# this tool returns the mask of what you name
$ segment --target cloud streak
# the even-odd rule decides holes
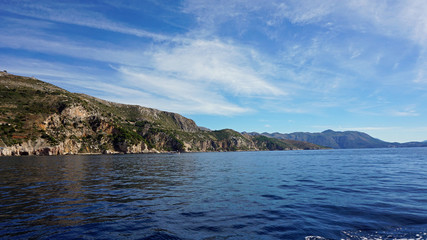
[[[196,40],[175,47],[171,49],[162,49],[153,53],[154,64],[157,70],[173,75],[179,76],[188,81],[194,82],[205,83],[213,86],[211,88],[220,87],[222,91],[229,92],[236,95],[271,95],[276,96],[285,95],[284,91],[274,86],[264,79],[259,70],[261,63],[246,53],[254,50],[237,47],[231,44],[227,44],[217,40],[210,41],[202,40]]]
[[[150,101],[152,106],[171,111],[179,110],[179,112],[188,114],[197,113],[219,115],[228,115],[239,114],[250,111],[249,109],[243,108],[228,101],[221,95],[214,91],[210,91],[203,84],[191,84],[176,78],[157,76],[152,73],[143,73],[145,72],[122,67],[119,71],[124,75],[122,75],[126,80],[126,85],[131,86],[142,91],[148,92],[155,96],[156,101]]]
[[[74,42],[62,37],[47,37],[43,34],[29,33],[25,36],[18,34],[19,28],[12,31],[5,30],[8,34],[0,36],[0,42],[4,47],[42,53],[48,53],[61,57],[66,56],[78,59],[85,59],[110,65],[126,82],[114,82],[111,77],[106,78],[104,84],[90,77],[79,74],[80,78],[96,84],[85,84],[81,81],[76,81],[72,74],[68,76],[68,85],[79,86],[88,90],[100,97],[106,97],[111,100],[117,98],[121,102],[139,104],[182,113],[192,113],[222,115],[232,115],[245,113],[253,111],[252,107],[243,106],[238,103],[232,103],[236,97],[250,97],[267,98],[284,96],[286,93],[266,79],[262,67],[265,63],[259,59],[259,54],[253,49],[239,46],[217,40],[187,39],[180,42],[173,41],[161,44],[154,48],[129,49],[99,41]],[[42,69],[33,73],[50,78],[55,75],[63,80],[74,66],[68,66],[69,69],[53,67],[46,63],[39,64],[27,58],[27,62],[33,62],[33,68]],[[108,89],[119,89],[124,92],[128,89],[131,94],[127,96],[109,91]],[[18,71],[25,73],[31,72],[21,67]],[[133,87],[133,89],[120,87],[126,84]],[[141,93],[141,98],[138,102],[137,93]],[[138,92],[132,91],[139,88]]]
[[[286,1],[272,0],[267,4],[263,1],[244,1],[240,0],[228,1],[219,0],[213,1],[207,1],[187,0],[185,6],[185,11],[196,15],[199,22],[207,27],[211,27],[211,25],[230,21],[244,21],[252,16],[256,16],[261,24],[266,25],[280,25],[286,20],[296,24],[316,24],[330,28],[336,27],[361,31],[368,31],[389,36],[398,36],[404,38],[408,38],[426,47],[427,31],[427,16],[424,14],[427,10],[427,4],[424,0],[404,1],[386,1],[352,0],[347,1],[331,0],[316,1],[308,0],[290,0]]]
[[[152,63],[149,68],[134,68],[120,67],[119,70],[130,84],[143,86],[144,90],[160,96],[165,96],[174,101],[181,102],[188,109],[183,112],[226,115],[240,114],[251,110],[247,107],[241,107],[231,102],[228,98],[243,97],[278,97],[286,95],[284,91],[263,78],[262,72],[255,67],[264,64],[257,59],[250,56],[245,52],[253,52],[253,50],[221,42],[217,40],[210,41],[204,40],[194,40],[172,46],[162,46],[146,54],[151,56]]]
[[[149,38],[159,41],[171,40],[172,38],[166,35],[155,33],[132,27],[126,25],[118,22],[112,21],[95,11],[91,10],[97,8],[89,3],[85,4],[75,4],[71,6],[67,3],[57,2],[31,1],[21,0],[19,5],[9,5],[2,9],[15,14],[24,16],[62,23],[77,25],[92,28],[115,32],[118,33],[133,35],[138,37]]]

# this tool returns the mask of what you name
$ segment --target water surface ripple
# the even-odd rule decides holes
[[[141,155],[56,156],[48,157],[6,157],[0,159],[0,238],[11,239],[233,239],[427,239],[427,148],[409,148],[405,149],[381,149],[213,153]]]

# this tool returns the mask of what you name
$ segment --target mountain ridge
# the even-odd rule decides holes
[[[330,129],[317,133],[304,132],[284,133],[273,132],[273,133],[262,132],[264,133],[251,132],[246,134],[253,136],[260,135],[280,139],[295,140],[308,142],[319,145],[336,149],[368,148],[380,148],[403,147],[427,147],[427,142],[409,142],[405,143],[389,142],[384,141],[373,137],[363,132],[355,131],[334,131]]]
[[[42,155],[136,153],[227,151],[289,150],[302,149],[321,149],[322,147],[309,143],[246,135],[230,129],[214,130],[199,127],[194,121],[179,114],[146,107],[111,102],[81,93],[72,93],[56,86],[31,77],[18,76],[4,72],[0,72],[0,131],[0,156],[23,155]]]

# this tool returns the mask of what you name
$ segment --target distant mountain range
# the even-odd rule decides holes
[[[421,142],[410,142],[406,143],[386,142],[376,138],[374,138],[367,134],[362,132],[354,131],[344,131],[344,132],[329,130],[327,130],[320,133],[298,132],[286,134],[278,133],[277,132],[273,133],[258,133],[254,132],[248,133],[244,133],[253,136],[260,135],[280,139],[284,139],[308,142],[319,145],[336,149],[366,148],[379,148],[402,147],[427,147],[427,141]]]

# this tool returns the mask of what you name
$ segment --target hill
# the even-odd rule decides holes
[[[354,131],[344,131],[344,132],[329,130],[327,130],[320,133],[297,132],[288,134],[276,133],[247,133],[252,136],[256,136],[260,135],[284,140],[284,139],[291,140],[303,141],[327,147],[338,149],[363,148],[376,148],[399,147],[427,147],[427,143],[425,142],[394,143],[387,142],[374,138],[367,134],[362,132]]]
[[[265,150],[317,149],[322,148],[313,144],[269,138],[263,138],[242,134],[230,129],[213,131],[203,128],[199,128],[194,121],[177,114],[139,106],[114,103],[83,94],[72,93],[53,85],[34,78],[24,77],[1,72],[0,77],[0,155],[48,155],[94,153],[136,153],[169,152],[224,151]]]

